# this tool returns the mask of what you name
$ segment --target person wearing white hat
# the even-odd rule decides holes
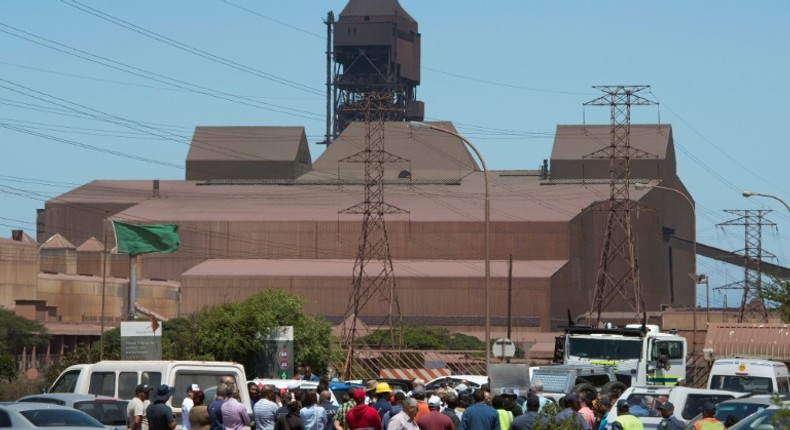
[[[428,401],[429,413],[421,417],[417,422],[420,430],[455,430],[452,420],[448,416],[443,414],[440,412],[441,406],[441,399],[437,396],[434,395],[430,396]]]
[[[194,393],[200,391],[200,387],[196,384],[189,384],[186,389],[186,395],[182,402],[181,408],[182,412],[182,426],[183,430],[191,430],[191,425],[189,419],[189,411],[194,405]]]

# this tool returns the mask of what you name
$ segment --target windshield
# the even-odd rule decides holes
[[[710,389],[720,389],[732,391],[764,394],[767,393],[773,393],[772,379],[767,377],[739,376],[735,375],[712,375]]]
[[[641,356],[641,349],[642,341],[637,339],[587,338],[569,337],[567,340],[567,347],[570,356],[592,359],[617,360],[622,360],[639,359]]]

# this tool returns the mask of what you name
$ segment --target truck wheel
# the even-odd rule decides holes
[[[596,388],[592,384],[586,383],[580,383],[573,386],[572,392],[577,393],[583,392],[588,402],[590,402],[598,397],[598,392]]]
[[[618,388],[621,392],[621,393],[625,391],[628,387],[623,383],[619,381],[610,381],[603,385],[601,389],[601,393],[607,395],[608,395],[613,388]]]

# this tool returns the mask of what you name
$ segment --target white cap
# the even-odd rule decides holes
[[[431,406],[440,407],[441,405],[441,400],[438,396],[434,395],[431,395],[428,401],[428,405]]]
[[[298,388],[299,388],[299,382],[295,380],[293,380],[288,382],[287,387],[288,390],[294,390]]]

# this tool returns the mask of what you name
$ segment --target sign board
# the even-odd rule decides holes
[[[489,367],[489,373],[491,384],[491,391],[492,395],[501,395],[504,389],[513,389],[516,395],[526,396],[530,387],[529,380],[529,364],[491,364]]]
[[[162,360],[162,328],[160,322],[154,331],[154,324],[149,321],[130,321],[126,322],[121,322],[120,330],[121,340],[121,360]]]
[[[505,338],[501,338],[495,340],[492,347],[492,353],[495,357],[504,358],[510,358],[514,357],[516,350],[515,344],[509,339]]]
[[[260,345],[260,353],[258,361],[256,364],[255,376],[261,378],[290,379],[294,374],[293,351],[293,341],[294,335],[292,326],[286,326],[284,327],[276,327],[268,334],[258,334],[257,339]]]

